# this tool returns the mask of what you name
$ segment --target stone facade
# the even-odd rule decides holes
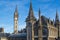
[[[59,31],[60,27],[58,26],[60,26],[59,22],[60,24],[58,14],[56,10],[56,16],[55,21],[49,20],[51,19],[44,17],[46,16],[41,16],[40,8],[39,11],[39,19],[37,21],[34,15],[33,8],[32,7],[32,3],[30,1],[30,5],[29,14],[26,19],[26,23],[27,31],[27,40],[56,40],[56,38],[60,37],[60,31],[59,33],[60,29]]]
[[[49,35],[48,33],[49,37],[48,35],[48,40],[55,40],[56,37],[57,39],[58,35],[58,29],[56,28],[52,25],[48,24],[48,29]]]
[[[59,17],[57,11],[56,12],[56,17],[54,21],[53,19],[53,21],[46,17],[41,15],[40,9],[39,8],[38,15],[39,16],[38,20],[35,18],[32,6],[32,2],[30,2],[30,6],[29,13],[26,19],[26,29],[19,32],[21,33],[18,33],[18,16],[17,7],[16,7],[14,15],[14,33],[13,34],[9,34],[9,35],[1,32],[0,35],[0,40],[60,40],[60,24]],[[1,31],[1,30],[0,29],[0,31]]]

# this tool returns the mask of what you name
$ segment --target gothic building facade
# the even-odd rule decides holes
[[[38,20],[35,18],[32,6],[32,2],[30,2],[29,14],[28,15],[25,22],[26,22],[26,28],[20,31],[18,31],[18,19],[19,15],[18,17],[18,12],[17,5],[14,13],[14,30],[13,34],[6,33],[2,32],[4,31],[1,27],[0,32],[0,40],[60,40],[60,22],[57,10],[56,13],[56,15],[55,20],[51,21],[53,20],[49,20],[51,19],[46,17],[42,15],[41,16],[41,12],[39,8],[38,14],[39,18],[38,16]]]
[[[60,40],[59,38],[60,36],[60,23],[58,13],[56,10],[56,16],[55,20],[51,21],[53,20],[50,20],[50,18],[46,18],[46,17],[41,15],[40,8],[38,13],[39,19],[38,20],[35,18],[32,6],[32,3],[30,1],[30,6],[29,13],[26,19],[26,23],[27,35],[27,40]]]

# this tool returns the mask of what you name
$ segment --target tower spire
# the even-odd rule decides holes
[[[15,13],[19,12],[18,11],[17,5],[16,4]]]
[[[32,5],[32,0],[30,0],[30,5],[29,12],[28,16],[26,20],[35,20],[36,18],[34,16]]]
[[[33,17],[34,16],[33,11],[32,4],[32,0],[30,2],[30,5],[29,14],[30,18],[32,16]]]
[[[39,24],[41,24],[41,16],[40,7],[39,10]]]
[[[57,10],[56,11],[55,23],[55,26],[59,24],[59,18]]]
[[[56,20],[59,21],[59,18],[57,10],[56,11],[56,17],[55,22]]]

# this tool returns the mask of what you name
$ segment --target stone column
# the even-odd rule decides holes
[[[43,37],[42,32],[42,28],[39,28],[38,33],[38,40],[42,40],[42,35]]]
[[[34,40],[34,25],[33,27],[34,23],[33,22],[32,27],[32,40]]]

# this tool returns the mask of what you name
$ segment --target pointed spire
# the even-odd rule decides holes
[[[40,9],[39,10],[39,21],[41,17]]]
[[[56,11],[56,17],[55,21],[59,21],[59,18],[57,10]]]
[[[14,13],[14,17],[17,16],[18,18],[18,9],[16,4],[15,12]]]
[[[32,5],[32,0],[30,0],[30,7],[28,16],[26,20],[32,20],[30,19],[36,20],[36,18],[34,16]]]
[[[32,0],[30,0],[30,10],[32,10]]]
[[[56,28],[59,24],[59,18],[57,10],[56,9],[56,13],[55,24]]]
[[[33,17],[34,16],[33,11],[32,4],[32,0],[30,1],[30,5],[29,14],[30,17]]]
[[[40,7],[39,10],[39,23],[41,26],[41,16]]]
[[[16,6],[15,11],[17,14],[18,10],[17,5]]]

